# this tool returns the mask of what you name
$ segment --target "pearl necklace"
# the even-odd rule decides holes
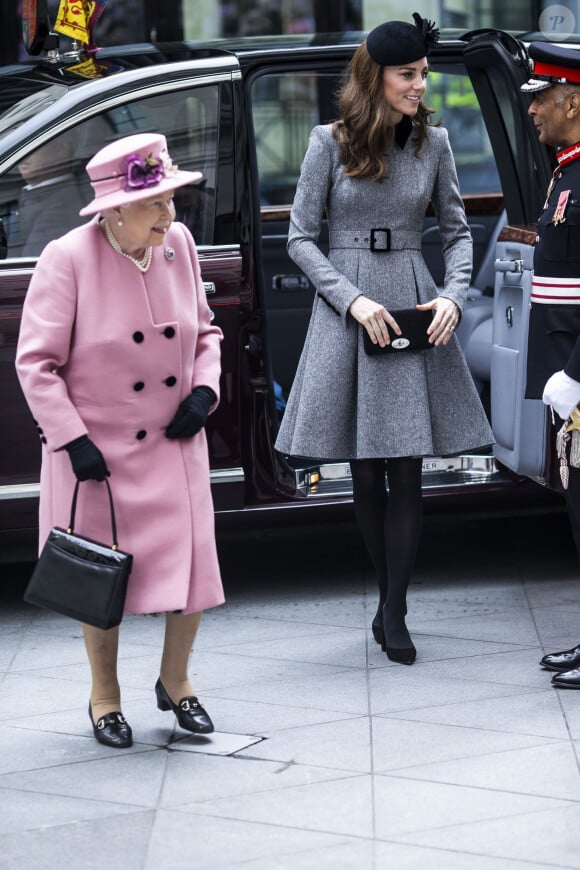
[[[147,272],[151,264],[152,258],[152,246],[150,245],[146,247],[144,255],[140,260],[123,251],[112,231],[107,220],[105,220],[104,223],[105,234],[108,241],[111,246],[115,251],[128,259],[136,265],[139,270],[143,273]]]

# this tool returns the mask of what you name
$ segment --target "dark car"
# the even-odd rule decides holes
[[[310,128],[336,118],[335,96],[349,58],[362,36],[337,44],[310,37],[265,38],[207,45],[136,46],[101,50],[91,60],[51,52],[47,59],[0,68],[0,218],[6,239],[0,245],[0,378],[2,422],[0,429],[0,528],[3,541],[12,545],[35,531],[40,461],[39,438],[16,379],[14,361],[22,305],[36,258],[46,243],[81,222],[78,206],[91,198],[84,166],[90,157],[107,141],[138,131],[162,131],[180,168],[202,171],[202,182],[177,191],[177,214],[197,239],[208,300],[223,334],[222,403],[208,425],[214,499],[218,517],[239,516],[239,512],[261,516],[290,508],[326,508],[351,504],[349,463],[280,456],[274,449],[275,436],[300,355],[313,299],[313,286],[288,258],[286,247],[289,212]],[[546,481],[546,413],[542,403],[523,399],[530,272],[534,239],[532,226],[540,212],[552,164],[552,155],[539,144],[526,113],[528,100],[517,87],[529,74],[519,45],[510,35],[489,31],[441,40],[433,54],[427,100],[449,131],[475,248],[472,286],[458,334],[484,405],[489,412],[497,442],[494,448],[471,455],[424,460],[425,494],[483,505],[488,500],[508,505],[512,496],[538,499],[542,489],[527,480]],[[423,253],[436,282],[443,281],[443,262],[435,216],[425,215]]]

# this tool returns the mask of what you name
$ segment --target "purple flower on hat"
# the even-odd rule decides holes
[[[150,154],[144,159],[135,154],[128,156],[127,165],[127,180],[125,189],[128,191],[135,190],[140,190],[148,187],[157,185],[165,175],[164,165]]]

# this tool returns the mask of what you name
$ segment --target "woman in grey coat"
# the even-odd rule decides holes
[[[456,454],[490,444],[493,437],[454,331],[460,317],[471,275],[472,245],[446,130],[428,125],[429,110],[422,101],[428,72],[427,54],[439,35],[433,24],[414,13],[415,24],[391,20],[374,29],[353,57],[339,103],[340,121],[312,130],[292,210],[287,250],[317,290],[307,337],[275,447],[284,454],[350,460],[356,516],[379,581],[379,606],[372,625],[373,635],[391,660],[411,665],[417,653],[405,623],[407,590],[416,555],[422,522],[421,473],[423,456]],[[395,309],[416,308],[433,314],[428,330],[430,349],[367,355],[363,345],[363,330],[382,348],[401,335]],[[446,267],[444,287],[439,294],[420,252],[424,213],[431,200],[438,218]],[[330,250],[327,258],[317,245],[324,211],[329,219]],[[389,492],[385,490],[385,462]]]

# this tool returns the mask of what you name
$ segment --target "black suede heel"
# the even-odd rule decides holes
[[[386,626],[386,604],[383,608],[382,618],[383,630],[383,641],[381,647],[391,661],[407,665],[412,665],[416,659],[416,649],[412,642],[410,647],[393,647],[388,645],[387,640],[388,634]]]

